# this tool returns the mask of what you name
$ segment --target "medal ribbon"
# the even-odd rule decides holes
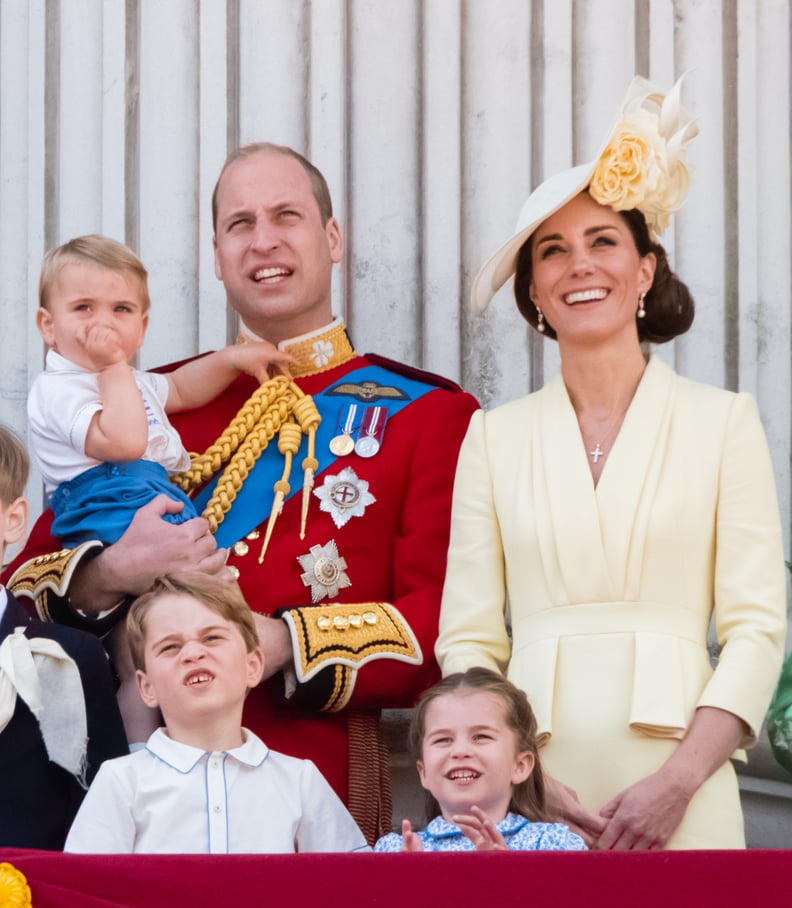
[[[410,397],[406,400],[383,400],[380,407],[386,417],[391,417],[426,394],[437,390],[436,386],[395,374],[379,366],[369,365],[348,373],[324,390],[313,395],[314,402],[322,418],[316,433],[316,457],[320,465],[315,474],[317,479],[321,473],[333,467],[340,459],[330,452],[328,445],[336,432],[338,414],[338,396],[327,396],[336,386],[372,382],[388,387],[396,387]],[[273,484],[281,477],[284,460],[264,454],[253,467],[215,535],[218,546],[228,547],[257,527],[270,511],[274,497]],[[193,499],[199,514],[214,491],[214,479]],[[299,451],[294,456],[297,463],[307,453],[307,441],[304,436]],[[296,486],[286,497],[286,501],[302,490]]]
[[[363,434],[377,440],[384,430],[385,421],[387,417],[387,409],[383,406],[372,406],[367,408],[364,417],[362,428]]]
[[[358,405],[354,403],[349,405],[345,419],[342,410],[339,415],[339,427],[344,435],[351,435],[355,428]],[[340,426],[342,419],[344,422],[343,427]]]

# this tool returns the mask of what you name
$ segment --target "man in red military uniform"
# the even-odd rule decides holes
[[[217,451],[247,443],[216,486],[216,477],[197,496],[198,509],[218,516],[173,525],[160,519],[164,511],[179,507],[161,497],[141,510],[121,540],[108,548],[94,542],[61,552],[49,535],[50,515],[41,518],[9,581],[17,594],[31,597],[41,618],[104,630],[116,620],[119,600],[145,590],[157,574],[177,570],[225,571],[225,558],[256,615],[269,678],[248,697],[244,722],[274,749],[312,759],[348,805],[369,839],[390,829],[390,790],[386,751],[378,732],[380,709],[406,706],[439,676],[433,654],[448,539],[452,487],[458,451],[476,402],[450,382],[371,355],[356,354],[341,321],[331,319],[331,271],[342,258],[343,242],[323,176],[292,149],[260,143],[237,150],[224,165],[213,198],[216,272],[242,322],[241,338],[264,337],[293,355],[292,384],[282,378],[262,397],[254,381],[243,375],[207,407],[172,418],[188,450],[204,451],[225,433]]]

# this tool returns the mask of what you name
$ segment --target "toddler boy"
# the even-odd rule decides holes
[[[126,742],[105,652],[96,638],[75,629],[35,620],[11,594],[0,585],[0,846],[60,850],[88,783],[94,777],[102,761],[126,753]],[[0,563],[8,545],[19,541],[26,528],[28,506],[23,494],[28,475],[28,456],[20,440],[6,428],[0,425]]]
[[[69,834],[65,851],[94,853],[283,853],[369,850],[363,836],[346,809],[312,762],[270,751],[260,739],[240,725],[246,691],[260,682],[264,667],[252,614],[236,584],[200,574],[165,576],[132,604],[127,619],[127,633],[142,699],[148,706],[160,708],[166,725],[151,735],[145,749],[105,764],[88,793]]]
[[[225,389],[242,372],[266,381],[270,368],[288,364],[292,357],[262,340],[231,346],[188,362],[167,375],[137,371],[129,364],[143,344],[148,323],[150,303],[146,268],[126,246],[104,236],[86,235],[48,251],[41,270],[36,324],[49,349],[45,370],[33,383],[28,401],[32,453],[39,464],[55,518],[51,532],[68,548],[92,539],[111,544],[120,538],[138,509],[162,492],[181,504],[163,516],[172,523],[198,516],[190,500],[169,481],[169,475],[189,469],[190,458],[166,414],[203,406]]]

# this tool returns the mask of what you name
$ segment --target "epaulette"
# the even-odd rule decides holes
[[[456,383],[449,379],[434,373],[372,353],[366,353],[364,357],[374,364],[410,379],[440,388],[455,393],[462,393],[463,389]]]

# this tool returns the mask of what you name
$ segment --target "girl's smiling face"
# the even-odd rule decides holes
[[[469,814],[471,807],[478,806],[495,822],[500,822],[506,815],[514,786],[530,777],[535,757],[529,752],[519,752],[516,733],[507,725],[505,704],[499,696],[487,691],[461,689],[434,698],[426,710],[422,748],[422,758],[417,765],[421,783],[436,799],[445,818],[453,823],[453,815]]]
[[[637,343],[636,313],[640,294],[645,293],[651,288],[655,266],[655,255],[640,256],[629,228],[624,219],[610,207],[599,205],[584,191],[570,201],[540,225],[532,237],[532,278],[529,296],[556,332],[560,344],[589,344],[617,338]]]

